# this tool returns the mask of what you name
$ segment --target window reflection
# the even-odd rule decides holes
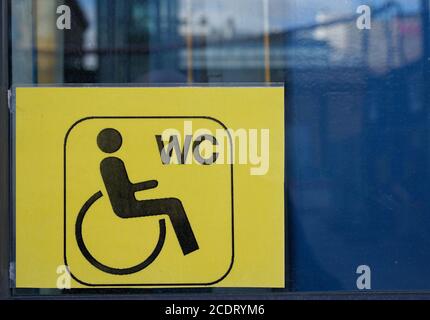
[[[421,17],[417,1],[368,1],[372,9],[372,32],[359,31],[356,26],[356,9],[363,1],[345,1],[329,3],[318,0],[310,0],[303,4],[289,0],[130,0],[126,1],[110,0],[65,0],[64,3],[72,8],[72,31],[55,31],[57,1],[42,1],[18,0],[14,3],[14,19],[15,53],[27,55],[33,63],[33,72],[39,74],[35,80],[26,72],[29,82],[51,83],[56,82],[183,82],[190,81],[201,82],[238,81],[255,82],[268,80],[285,81],[285,70],[336,67],[349,67],[368,68],[372,73],[381,74],[419,60],[422,55]],[[268,67],[275,78],[267,79]],[[25,73],[16,71],[17,78]],[[16,68],[25,66],[15,63]]]

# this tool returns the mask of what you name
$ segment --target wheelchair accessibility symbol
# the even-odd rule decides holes
[[[285,233],[285,219],[288,215],[285,199],[285,131],[285,86],[253,86],[91,87],[15,87],[12,93],[11,107],[14,112],[14,234],[15,252],[14,287],[19,288],[44,289],[61,288],[84,289],[190,288],[285,288],[286,269],[285,248],[289,243]]]
[[[114,213],[119,217],[123,219],[138,218],[150,216],[166,215],[169,217],[184,255],[187,255],[199,249],[198,244],[182,204],[180,200],[176,198],[171,198],[144,200],[136,200],[134,193],[150,189],[157,188],[158,184],[158,180],[153,180],[136,183],[132,183],[129,178],[127,172],[124,162],[119,157],[107,157],[101,161],[100,170],[109,198]],[[98,261],[90,252],[86,245],[83,237],[82,228],[83,222],[89,208],[99,199],[104,195],[99,191],[92,196],[83,206],[78,215],[75,229],[77,242],[82,253],[89,262],[97,268],[107,273],[121,275],[131,274],[141,271],[152,263],[160,253],[164,244],[166,235],[166,228],[164,219],[159,220],[160,235],[156,246],[148,258],[136,265],[128,268],[118,268],[110,267]],[[108,155],[116,152],[122,147],[122,137],[119,131],[112,128],[107,128],[99,133],[97,141],[99,149]]]
[[[166,162],[166,156],[187,158],[180,152],[189,149],[191,157],[196,155],[195,148],[202,153],[200,159],[209,159],[203,145],[211,147],[207,140],[201,139],[188,148],[182,145],[169,149],[170,144],[177,141],[168,137],[160,138],[166,128],[183,128],[185,119],[180,118],[146,117],[126,118],[100,118],[85,119],[76,123],[67,133],[65,143],[65,229],[64,244],[65,262],[73,278],[81,284],[88,286],[194,286],[214,284],[225,278],[232,269],[234,258],[233,197],[233,164],[220,165],[204,163]],[[203,118],[192,119],[195,128],[208,128],[212,131],[225,129],[217,122]]]

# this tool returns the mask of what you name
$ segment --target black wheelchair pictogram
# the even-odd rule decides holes
[[[170,218],[173,228],[181,248],[184,255],[187,255],[199,249],[198,244],[182,203],[178,198],[171,198],[144,200],[137,200],[135,196],[135,192],[156,188],[159,182],[155,180],[146,181],[138,183],[132,183],[129,178],[124,163],[120,158],[114,157],[108,157],[103,159],[100,165],[100,170],[108,195],[113,211],[117,216],[123,219],[138,218],[153,216],[166,215]],[[85,243],[82,232],[82,227],[84,219],[90,207],[104,195],[99,191],[85,202],[78,215],[75,226],[75,234],[79,248],[83,255],[93,266],[102,271],[110,274],[121,275],[126,275],[138,272],[150,265],[159,255],[164,245],[166,234],[166,228],[165,219],[159,219],[159,238],[155,248],[147,258],[137,265],[127,268],[116,268],[108,266],[95,259],[88,249]],[[109,128],[101,131],[97,138],[97,143],[101,151],[110,154],[114,153],[120,149],[122,145],[122,136],[117,130]]]

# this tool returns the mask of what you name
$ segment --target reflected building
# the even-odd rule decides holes
[[[181,44],[181,39],[178,33],[178,2],[174,0],[132,0],[128,1],[118,0],[97,0],[97,10],[98,30],[104,30],[98,34],[99,71],[98,76],[100,82],[130,83],[183,82],[186,77],[178,71],[178,48]]]
[[[84,44],[85,33],[89,26],[89,22],[82,8],[76,0],[67,0],[63,2],[71,9],[71,30],[64,30],[63,37],[64,63],[64,82],[69,83],[89,83],[94,82],[94,73],[91,72],[85,69],[84,64],[85,51]]]
[[[70,83],[95,82],[94,74],[84,68],[83,63],[85,55],[84,44],[84,39],[88,26],[88,20],[84,11],[76,0],[65,0],[61,2],[70,7],[71,17],[71,30],[60,30],[55,27],[58,18],[57,9],[58,1],[33,1],[19,0],[13,2],[14,13],[12,21],[13,42],[12,40],[13,49],[16,54],[12,72],[16,82],[24,84],[35,83]]]

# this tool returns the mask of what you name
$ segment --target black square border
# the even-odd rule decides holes
[[[230,265],[226,273],[217,280],[209,283],[180,283],[146,284],[93,284],[84,282],[75,276],[70,270],[67,263],[66,240],[66,174],[67,144],[68,138],[73,129],[79,124],[87,120],[106,119],[203,119],[213,121],[222,126],[226,131],[230,141],[231,155],[233,158],[233,141],[227,126],[222,122],[214,117],[206,116],[89,116],[76,121],[68,130],[65,136],[63,151],[63,175],[63,214],[63,255],[64,262],[72,279],[85,286],[92,287],[166,287],[179,286],[186,287],[211,286],[220,282],[226,278],[233,268],[235,255],[234,220],[234,164],[232,160],[230,165],[231,189],[231,214],[232,236],[232,253]]]

